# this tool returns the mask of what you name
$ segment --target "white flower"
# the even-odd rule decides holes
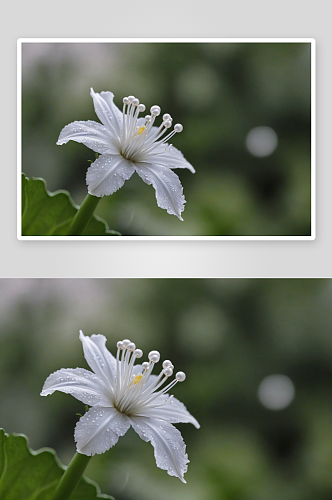
[[[124,435],[131,425],[143,440],[150,441],[153,446],[157,466],[167,471],[169,475],[178,477],[185,483],[183,475],[187,470],[188,457],[185,451],[186,446],[179,431],[171,424],[181,422],[193,424],[196,428],[200,427],[197,421],[180,401],[166,393],[177,383],[185,380],[185,374],[179,371],[173,380],[162,389],[162,385],[172,376],[174,367],[169,360],[165,360],[159,376],[152,375],[153,366],[161,359],[158,351],[151,351],[148,356],[149,361],[135,367],[135,360],[144,354],[130,340],[124,340],[117,343],[117,357],[115,358],[106,348],[106,338],[102,335],[84,336],[80,330],[80,340],[82,341],[85,358],[93,372],[81,368],[71,369],[61,369],[53,373],[46,379],[41,395],[46,396],[57,390],[70,394],[85,404],[91,406],[88,412],[80,418],[75,428],[75,439],[78,452],[89,456],[105,452],[116,444],[120,436]]]
[[[175,124],[173,131],[162,138],[164,134],[172,125],[172,117],[168,114],[164,114],[162,123],[159,128],[153,126],[155,119],[160,113],[160,107],[155,105],[150,108],[151,115],[147,115],[143,118],[138,118],[139,113],[145,111],[145,105],[140,103],[134,96],[124,97],[122,113],[113,102],[113,92],[105,92],[97,93],[91,88],[91,95],[93,99],[95,111],[102,124],[92,121],[76,121],[64,127],[61,132],[57,144],[62,145],[71,140],[85,144],[89,148],[101,155],[92,163],[87,172],[86,179],[89,193],[97,197],[110,195],[123,186],[124,182],[130,178],[135,171],[148,184],[152,184],[155,190],[158,206],[167,210],[168,214],[174,214],[182,221],[181,213],[184,209],[185,200],[183,194],[183,189],[179,179],[172,169],[177,168],[187,168],[194,173],[195,171],[191,164],[186,160],[181,152],[166,142],[177,132],[181,132],[183,128],[181,124]]]

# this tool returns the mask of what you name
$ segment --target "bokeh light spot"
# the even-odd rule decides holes
[[[259,386],[258,391],[258,397],[262,405],[271,410],[281,410],[289,406],[293,400],[295,395],[295,388],[293,383],[290,378],[284,375],[275,374],[277,375],[271,375],[263,379]]]
[[[265,157],[270,155],[274,152],[277,147],[278,143],[278,138],[276,133],[271,127],[263,126],[259,126],[251,129],[246,138],[245,144],[249,152],[253,155],[259,157]]]

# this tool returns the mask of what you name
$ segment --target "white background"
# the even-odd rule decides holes
[[[2,222],[0,277],[246,277],[332,277],[331,249],[332,180],[331,155],[331,111],[332,73],[331,54],[332,37],[330,25],[332,6],[331,1],[317,0],[212,1],[160,0],[144,1],[91,1],[69,0],[17,1],[1,1],[2,23],[0,51],[1,57],[1,152],[2,156],[0,210]],[[16,40],[29,37],[101,37],[105,38],[120,37],[211,37],[215,38],[238,37],[276,37],[315,38],[317,53],[317,217],[315,241],[121,241],[115,238],[105,241],[17,241],[16,233]]]

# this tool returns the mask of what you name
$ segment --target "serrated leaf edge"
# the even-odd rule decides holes
[[[52,193],[47,188],[47,184],[45,179],[38,177],[27,177],[22,171],[22,175],[21,192],[23,189],[23,180],[35,180],[42,181],[46,192],[49,197],[53,197],[59,194],[65,194],[68,198],[71,206],[77,210],[81,207],[75,203],[71,197],[70,192],[66,190],[58,190]],[[104,224],[105,228],[105,232],[111,234],[115,236],[121,236],[121,234],[117,231],[110,229],[107,221],[96,215],[92,215],[96,220]],[[22,220],[23,218],[25,212],[22,212]],[[63,224],[67,223],[65,221]]]
[[[24,438],[26,445],[28,450],[31,455],[36,456],[44,452],[50,453],[54,458],[56,463],[62,471],[67,471],[67,466],[64,466],[60,461],[54,449],[48,447],[44,447],[36,451],[31,449],[29,445],[29,440],[27,436],[21,433],[13,433],[9,434],[5,432],[4,428],[0,428],[0,433],[3,432],[5,437],[9,437],[10,435],[16,437],[20,437]],[[92,486],[96,488],[96,498],[111,500],[115,500],[114,497],[108,495],[102,494],[99,485],[95,481],[91,480],[84,475],[83,475],[82,479]],[[7,468],[7,456],[5,453],[5,465],[4,470],[0,477],[0,482]],[[50,485],[49,485],[43,489],[47,489]]]

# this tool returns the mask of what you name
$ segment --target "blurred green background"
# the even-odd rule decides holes
[[[85,173],[95,154],[83,145],[71,142],[61,147],[55,145],[62,127],[75,120],[98,120],[93,109],[90,86],[97,92],[111,90],[115,95],[115,102],[122,110],[122,97],[133,94],[149,108],[156,104],[174,117],[174,123],[183,123],[184,131],[173,138],[172,142],[196,169],[196,175],[181,169],[175,170],[182,182],[187,203],[183,215],[184,223],[157,207],[153,188],[145,184],[136,174],[115,194],[102,199],[96,213],[108,221],[110,227],[126,235],[269,236],[303,236],[311,234],[310,219],[310,43],[305,43],[23,43],[23,89],[23,171],[29,177],[46,178],[48,190],[66,189],[70,191],[75,202],[80,205],[86,194]]]
[[[327,279],[12,279],[1,279],[0,284],[0,425],[8,432],[26,433],[34,450],[43,446],[53,446],[66,465],[74,453],[73,429],[78,418],[75,414],[84,412],[83,404],[68,395],[59,392],[45,398],[38,396],[45,380],[51,372],[61,368],[87,367],[78,336],[79,328],[87,335],[102,333],[108,338],[107,346],[114,353],[117,339],[130,338],[144,351],[143,361],[151,349],[160,350],[162,359],[171,359],[177,370],[186,371],[187,380],[172,390],[201,424],[199,431],[189,424],[178,424],[187,445],[190,462],[185,485],[156,467],[151,444],[143,442],[132,429],[108,452],[91,460],[87,475],[100,483],[103,492],[113,494],[117,500],[281,500],[331,500],[332,489],[332,281]],[[277,374],[285,376],[288,384],[266,385],[267,377]],[[265,379],[265,395],[258,397],[258,391]]]

